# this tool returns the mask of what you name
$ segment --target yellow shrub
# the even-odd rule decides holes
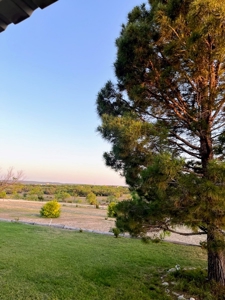
[[[61,210],[61,205],[55,200],[53,200],[48,202],[41,208],[40,213],[42,217],[51,218],[58,218],[60,216]]]

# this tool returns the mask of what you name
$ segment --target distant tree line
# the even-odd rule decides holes
[[[129,195],[129,191],[128,187],[122,186],[88,185],[84,185],[74,184],[76,185],[68,184],[59,185],[49,184],[44,185],[40,184],[25,184],[19,183],[12,186],[8,186],[3,190],[2,190],[0,194],[0,198],[28,199],[29,200],[45,200],[49,198],[47,197],[52,197],[60,201],[63,201],[71,197],[75,198],[78,197],[86,197],[92,193],[93,194],[98,197],[109,197],[116,198],[125,197]]]

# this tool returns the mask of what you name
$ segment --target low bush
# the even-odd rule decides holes
[[[5,191],[1,191],[0,193],[0,197],[1,199],[5,199],[6,197],[6,192]]]
[[[116,217],[116,213],[115,208],[117,204],[116,202],[111,202],[108,206],[108,214],[107,212],[108,216],[109,217]]]
[[[115,227],[116,228],[112,228],[112,231],[115,237],[118,238],[120,233],[120,229]]]
[[[35,195],[28,194],[26,198],[28,200],[34,201],[38,201],[38,197],[39,196]]]
[[[51,218],[58,218],[60,216],[61,210],[61,205],[55,200],[53,200],[48,202],[41,208],[40,213],[42,217]]]
[[[43,195],[38,195],[38,200],[40,201],[44,201],[44,199]]]
[[[111,195],[107,197],[107,202],[110,203],[114,202],[118,202],[117,198],[113,195]]]
[[[86,198],[89,204],[94,205],[98,204],[97,203],[97,200],[96,195],[92,192],[88,194]]]

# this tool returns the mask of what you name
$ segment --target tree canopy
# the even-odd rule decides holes
[[[117,51],[117,58],[114,65],[117,82],[114,84],[109,80],[97,96],[97,110],[102,122],[98,129],[104,139],[108,140],[112,145],[111,151],[104,154],[106,164],[125,176],[127,183],[137,196],[132,201],[119,203],[117,207],[117,226],[135,235],[142,235],[153,229],[174,230],[170,227],[175,224],[184,224],[190,226],[198,234],[207,234],[208,266],[209,277],[225,285],[225,243],[224,239],[225,219],[225,167],[224,158],[225,132],[224,128],[225,114],[225,5],[215,0],[149,0],[148,4],[135,7],[128,15],[127,23],[123,25],[120,35],[116,41]]]

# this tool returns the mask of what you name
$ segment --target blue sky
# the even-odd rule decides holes
[[[135,5],[140,5],[144,1],[134,0],[116,0],[112,1],[104,0],[60,0],[43,10],[39,9],[35,11],[31,17],[17,25],[9,25],[5,32],[0,34],[1,63],[0,81],[1,85],[0,94],[0,109],[1,113],[0,124],[0,165],[3,174],[10,167],[24,171],[26,180],[31,180],[52,182],[121,185],[125,184],[125,180],[118,174],[104,165],[103,152],[110,149],[110,145],[103,140],[95,130],[101,121],[97,117],[95,104],[97,93],[104,85],[107,80],[114,79],[114,73],[113,66],[116,56],[115,40],[119,35],[122,23],[126,22],[127,14]]]

